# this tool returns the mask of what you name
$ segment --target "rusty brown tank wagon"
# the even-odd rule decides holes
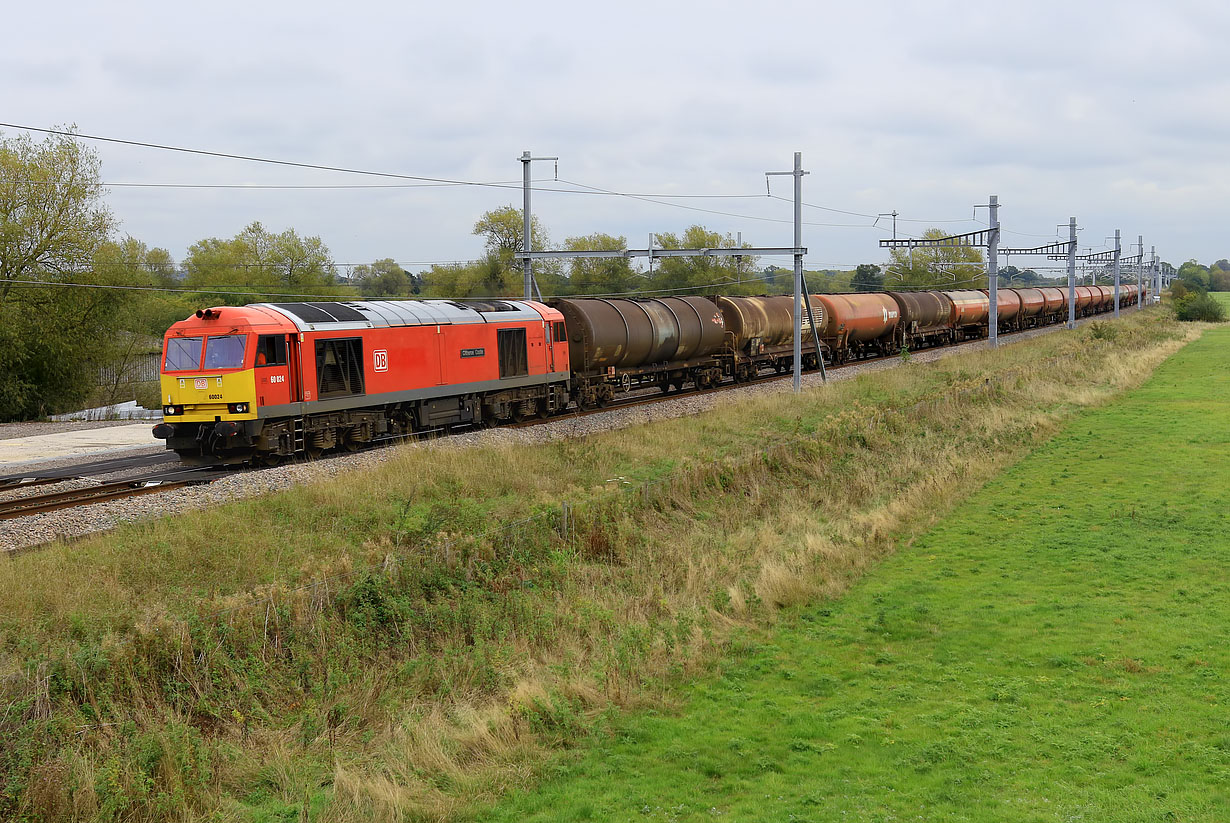
[[[1000,330],[1010,331],[1020,328],[1022,301],[1016,290],[1008,288],[1000,288],[997,294],[997,316]],[[989,296],[989,290],[984,289],[980,292]]]
[[[939,292],[953,303],[953,328],[957,339],[970,339],[985,336],[987,332],[987,321],[990,311],[990,302],[987,294],[977,290],[958,290]]]
[[[886,293],[860,293],[856,294],[824,294],[812,295],[826,308],[826,325],[823,336],[825,344],[831,349],[833,361],[839,363],[854,358],[894,353],[894,337],[900,314],[898,303]]]
[[[1094,292],[1092,288],[1085,286],[1075,286],[1076,298],[1076,312],[1077,316],[1082,317],[1091,313],[1094,300]]]
[[[752,379],[761,369],[771,368],[780,373],[793,367],[794,324],[792,296],[716,296],[711,299],[721,311],[725,320],[727,346],[732,360],[729,370],[738,382]],[[805,311],[801,319],[801,348],[804,368],[818,368],[819,364],[811,320],[814,319],[819,336],[823,336],[829,318],[824,304],[814,296],[810,296],[811,319]]]
[[[951,323],[953,308],[952,302],[936,292],[922,291],[918,292],[888,292],[889,296],[897,303],[899,314],[896,339],[899,347],[911,349],[948,344],[953,338]]]
[[[1038,288],[1020,288],[1015,290],[1021,301],[1021,309],[1019,317],[1019,326],[1028,327],[1037,325],[1044,312],[1046,305],[1046,298]]]
[[[725,317],[710,299],[697,296],[639,299],[615,299],[581,298],[552,300],[550,305],[563,314],[568,332],[568,343],[573,372],[572,398],[582,407],[602,406],[613,398],[616,391],[655,386],[664,390],[692,383],[702,388],[717,384],[722,376],[722,365],[713,355],[724,345]]]

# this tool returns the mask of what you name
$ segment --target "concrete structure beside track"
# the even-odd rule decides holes
[[[7,467],[47,460],[104,454],[148,447],[164,447],[163,442],[153,437],[151,422],[142,422],[137,424],[90,429],[0,440],[0,473]]]

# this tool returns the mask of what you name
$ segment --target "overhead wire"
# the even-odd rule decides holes
[[[376,171],[372,170],[286,160],[95,135],[60,129],[51,129],[0,122],[0,127],[158,150],[304,169],[417,181],[404,187],[475,187],[519,190],[524,188],[514,181],[502,182],[480,181]],[[761,195],[742,194],[703,195],[699,194],[644,194],[615,191],[561,178],[555,179],[575,188],[532,187],[535,191],[549,193],[582,194],[620,197],[658,205],[745,220],[792,225],[793,220],[738,213],[671,202],[678,199],[753,199]],[[393,188],[394,186],[363,186],[346,184],[323,186],[265,184],[176,184],[117,182],[103,185],[119,187],[229,189]],[[874,229],[881,216],[804,202],[810,208],[874,220],[871,225],[804,221],[805,225],[817,227]],[[897,216],[897,222],[936,223],[976,222],[985,225],[974,218],[955,220],[931,220]],[[1002,232],[1027,237],[1051,237],[1047,235],[1030,234],[1000,228]],[[769,193],[768,198],[786,202],[794,200]],[[914,237],[907,233],[906,239]]]

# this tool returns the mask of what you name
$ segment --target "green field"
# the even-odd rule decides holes
[[[625,716],[579,755],[559,758],[548,780],[481,816],[481,820],[645,820],[1222,821],[1230,819],[1230,497],[1230,329],[1217,327],[1169,359],[1142,388],[1072,419],[1063,432],[993,481],[924,536],[886,561],[846,595],[822,607],[807,606],[774,631],[749,634],[744,659],[687,688],[679,711]]]
[[[382,464],[259,498],[121,527],[111,533],[22,555],[0,565],[0,817],[20,821],[305,820],[339,822],[464,820],[513,792],[532,792],[547,779],[538,814],[611,817],[727,814],[741,819],[791,801],[815,817],[840,802],[877,808],[904,797],[928,809],[1002,794],[1003,774],[1041,749],[1000,724],[1027,714],[1042,685],[1080,676],[1158,681],[1156,656],[1132,649],[1107,652],[1105,666],[1087,666],[1099,636],[1089,631],[1078,651],[1045,649],[1040,670],[974,668],[964,619],[967,612],[995,624],[1015,600],[996,593],[996,613],[973,606],[978,589],[943,589],[963,578],[990,586],[1030,578],[1004,565],[1002,548],[945,549],[934,535],[921,565],[938,580],[920,595],[917,546],[879,571],[904,539],[925,534],[955,507],[1087,412],[1123,397],[1202,330],[1159,311],[1134,313],[1000,348],[868,374],[805,393],[731,399],[703,415],[548,443],[400,449]],[[1023,474],[997,512],[1043,565],[1025,510],[1054,490],[1022,490]],[[1105,421],[1085,425],[1101,459],[1078,501],[1102,490],[1096,477],[1128,477]],[[1214,431],[1200,404],[1175,432],[1206,445]],[[1051,620],[1066,627],[1086,597],[1020,595],[1070,605]],[[869,573],[877,586],[900,578],[907,589],[845,595]],[[555,768],[599,779],[600,785],[551,782]],[[1154,447],[1140,458],[1150,470],[1178,452]],[[1060,741],[1078,751],[1095,743],[1079,736]],[[1192,593],[1217,576],[1173,585]],[[724,719],[671,719],[680,710]],[[829,615],[797,610],[827,603]]]

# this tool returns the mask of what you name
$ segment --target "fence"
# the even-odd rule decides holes
[[[100,366],[97,373],[97,386],[107,386],[154,381],[159,380],[160,368],[160,353],[148,353],[135,356],[119,366]]]

